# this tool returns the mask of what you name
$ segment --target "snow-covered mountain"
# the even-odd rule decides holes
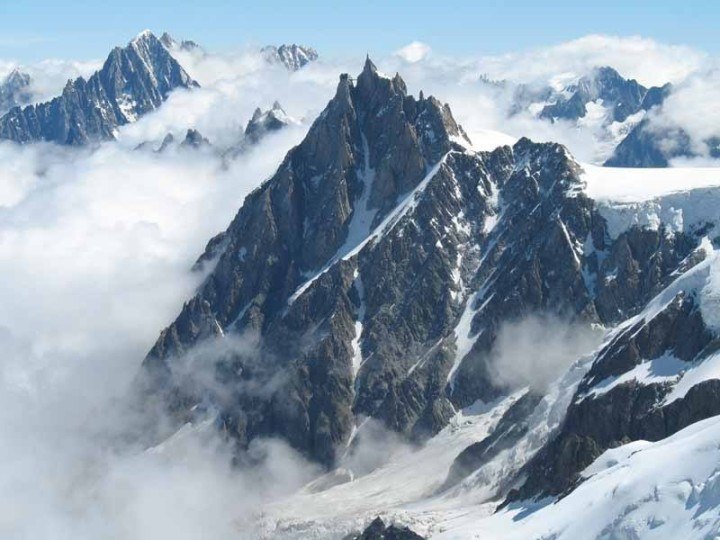
[[[577,517],[581,515],[596,538],[647,537],[665,523],[674,530],[718,534],[717,497],[713,495],[720,455],[713,440],[720,408],[719,228],[720,172],[714,169],[638,171],[581,165],[562,145],[521,140],[488,152],[476,152],[448,106],[432,97],[411,97],[401,76],[381,76],[369,58],[357,80],[342,74],[335,94],[300,144],[289,152],[274,175],[248,196],[228,228],[209,242],[196,267],[208,277],[147,354],[138,388],[148,407],[159,402],[177,427],[209,418],[236,446],[239,457],[259,437],[279,437],[329,472],[290,498],[264,509],[256,524],[272,538],[383,538],[385,523],[360,531],[378,515],[432,538],[579,538]],[[359,467],[359,458],[378,425],[411,446],[375,451],[387,458],[381,466]],[[622,86],[611,116],[627,119],[649,94],[633,82]],[[667,463],[696,456],[673,471]],[[579,86],[575,95],[592,92]]]
[[[190,88],[198,86],[150,31],[144,31],[123,48],[117,47],[111,52],[101,69],[86,80],[82,77],[67,83],[61,95],[48,102],[13,109],[0,118],[0,138],[23,143],[42,140],[71,145],[80,145],[93,141],[112,139],[118,127],[133,122],[146,113],[156,109],[166,100],[171,92],[178,88]]]
[[[631,163],[614,155],[619,150],[621,156],[624,150],[618,145],[627,144],[637,126],[642,123],[649,110],[660,106],[671,90],[671,85],[647,88],[633,79],[625,79],[613,68],[607,66],[594,69],[589,74],[571,79],[569,83],[557,83],[553,86],[518,85],[514,90],[511,112],[528,111],[537,118],[553,122],[564,121],[576,126],[580,130],[590,131],[596,140],[598,162],[607,161],[608,165],[623,166],[647,166],[643,162]],[[559,81],[565,79],[558,76]]]
[[[292,44],[285,44],[278,46],[266,46],[261,51],[265,59],[269,62],[282,64],[289,70],[296,71],[308,64],[318,59],[318,54],[316,50],[307,46]]]

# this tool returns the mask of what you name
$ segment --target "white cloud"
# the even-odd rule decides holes
[[[394,54],[407,62],[412,63],[417,62],[425,58],[431,51],[431,49],[428,45],[418,41],[414,41],[409,44],[397,50]]]
[[[535,315],[513,322],[506,323],[499,329],[497,339],[493,349],[489,370],[496,384],[513,390],[527,386],[539,391],[544,391],[550,383],[556,380],[573,362],[590,353],[600,344],[603,334],[601,330],[587,325],[573,324],[549,315]],[[538,350],[538,343],[542,343],[542,347]]]
[[[700,67],[707,57],[704,52],[685,46],[664,44],[654,40],[637,36],[623,37],[604,35],[590,35],[549,47],[544,47],[522,52],[483,58],[479,63],[485,71],[495,78],[504,78],[527,82],[546,81],[559,74],[566,73],[584,74],[594,67],[607,66],[613,67],[623,76],[636,79],[641,83],[649,86],[681,81],[692,72]]]
[[[0,536],[38,538],[157,538],[161,531],[173,531],[177,538],[196,538],[201,527],[217,538],[234,537],[241,528],[233,521],[264,499],[249,496],[258,480],[230,470],[227,450],[212,456],[214,442],[203,439],[192,442],[195,451],[181,459],[164,458],[115,445],[115,434],[128,424],[115,402],[126,394],[147,351],[165,325],[170,323],[201,278],[188,271],[209,238],[227,226],[247,193],[273,172],[289,148],[300,140],[307,126],[294,127],[264,139],[260,146],[225,166],[216,154],[188,149],[160,154],[132,148],[145,134],[162,133],[167,126],[198,123],[212,133],[221,133],[224,121],[246,122],[246,114],[261,97],[249,89],[235,98],[244,107],[222,109],[222,99],[208,100],[221,90],[209,88],[194,95],[174,95],[178,108],[148,116],[120,136],[120,142],[103,144],[96,150],[61,148],[47,144],[23,145],[0,143],[0,270],[3,291],[0,308],[0,437],[5,441],[0,452]],[[285,449],[288,476],[306,474],[301,461]],[[273,98],[294,90],[292,85],[284,84]],[[272,486],[279,489],[294,483],[277,480]]]
[[[694,73],[681,83],[676,86],[663,104],[662,108],[651,118],[651,126],[661,132],[670,129],[681,128],[690,136],[692,148],[698,155],[707,157],[707,147],[705,143],[709,138],[720,136],[720,109],[718,105],[720,101],[720,69],[716,63],[711,63],[703,69]]]

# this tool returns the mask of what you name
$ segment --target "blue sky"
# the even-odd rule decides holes
[[[167,30],[177,36],[196,40],[211,50],[221,50],[240,45],[297,42],[314,46],[325,56],[365,53],[385,54],[415,40],[426,42],[439,52],[451,54],[494,54],[552,44],[593,33],[620,35],[640,35],[668,43],[691,45],[716,55],[720,50],[720,39],[716,24],[720,19],[720,3],[716,0],[659,0],[545,1],[455,0],[375,1],[276,1],[183,0],[163,1],[119,0],[114,2],[81,0],[48,1],[0,0],[0,58],[29,62],[49,57],[81,59],[102,58],[113,45],[123,44],[142,29],[149,28],[158,33]]]

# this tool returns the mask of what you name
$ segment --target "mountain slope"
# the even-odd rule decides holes
[[[0,119],[0,138],[22,143],[43,140],[68,145],[81,145],[89,142],[113,138],[116,129],[159,107],[167,98],[171,91],[177,88],[191,88],[197,85],[173,58],[159,40],[150,31],[145,31],[132,40],[126,47],[113,49],[101,69],[86,80],[81,78],[68,82],[61,95],[49,102],[12,109]]]

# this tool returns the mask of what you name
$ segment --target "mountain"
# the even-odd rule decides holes
[[[615,69],[606,66],[597,68],[573,82],[561,88],[546,86],[539,87],[523,84],[514,88],[509,114],[513,115],[528,110],[533,116],[553,122],[563,121],[575,124],[578,129],[590,131],[596,143],[596,155],[594,159],[600,164],[613,159],[613,154],[643,121],[650,110],[660,106],[671,90],[671,85],[647,88],[635,80],[622,77]]]
[[[292,498],[263,512],[269,537],[290,538],[316,529],[339,538],[387,511],[424,537],[472,538],[497,521],[519,538],[547,536],[542,517],[591,482],[599,482],[618,459],[633,461],[637,478],[650,478],[623,449],[686,436],[693,426],[720,413],[720,319],[718,186],[653,193],[652,171],[634,178],[597,167],[584,170],[562,145],[523,140],[488,152],[474,152],[448,106],[432,97],[412,97],[401,77],[383,78],[369,59],[356,80],[342,74],[336,92],[301,143],[288,153],[275,174],[247,197],[228,229],[211,239],[196,266],[208,276],[171,325],[163,331],[143,362],[141,388],[149,405],[159,402],[177,426],[210,416],[222,433],[236,444],[239,457],[255,438],[278,437],[329,469],[344,465],[377,423],[416,445],[413,451],[399,452],[369,474],[338,469]],[[582,353],[573,347],[570,359],[553,371],[554,341],[588,335]],[[614,515],[596,517],[610,531],[627,530],[612,525],[647,502],[627,497]],[[614,202],[607,194],[634,181],[649,194],[636,201]],[[682,491],[685,508],[694,509],[692,485]],[[541,532],[522,535],[524,524],[540,523]],[[553,531],[571,526],[572,512]],[[383,522],[369,529],[385,535]],[[525,342],[512,356],[502,352]],[[603,339],[588,337],[601,328]],[[687,172],[676,186],[686,186]]]
[[[116,47],[110,54],[101,69],[86,80],[82,77],[67,83],[61,95],[48,102],[13,109],[0,118],[0,138],[22,143],[42,140],[68,145],[80,145],[94,141],[112,139],[118,127],[133,122],[143,115],[159,107],[176,88],[192,88],[198,86],[172,57],[159,40],[149,30],[137,35],[125,48]]]
[[[0,84],[0,113],[3,113],[11,108],[27,104],[31,98],[31,93],[30,89],[31,79],[30,75],[21,71],[17,67],[8,74]]]
[[[245,129],[244,134],[247,140],[254,144],[258,142],[265,134],[282,129],[295,121],[286,114],[279,102],[275,101],[271,109],[264,111],[259,108],[256,109],[251,119],[248,123]]]
[[[608,121],[623,122],[630,116],[642,110],[652,102],[645,102],[645,97],[650,90],[643,86],[633,79],[624,79],[617,71],[610,67],[601,67],[596,69],[589,75],[581,77],[577,82],[567,86],[557,95],[553,98],[553,102],[544,106],[540,113],[539,117],[553,120],[560,119],[577,120],[586,116],[588,103],[597,103],[608,110]],[[652,89],[652,93],[656,95],[657,89]]]
[[[318,54],[316,50],[312,48],[300,45],[292,44],[283,44],[278,47],[274,46],[269,46],[265,47],[260,51],[268,62],[283,64],[288,70],[297,71],[309,63],[318,59]]]

